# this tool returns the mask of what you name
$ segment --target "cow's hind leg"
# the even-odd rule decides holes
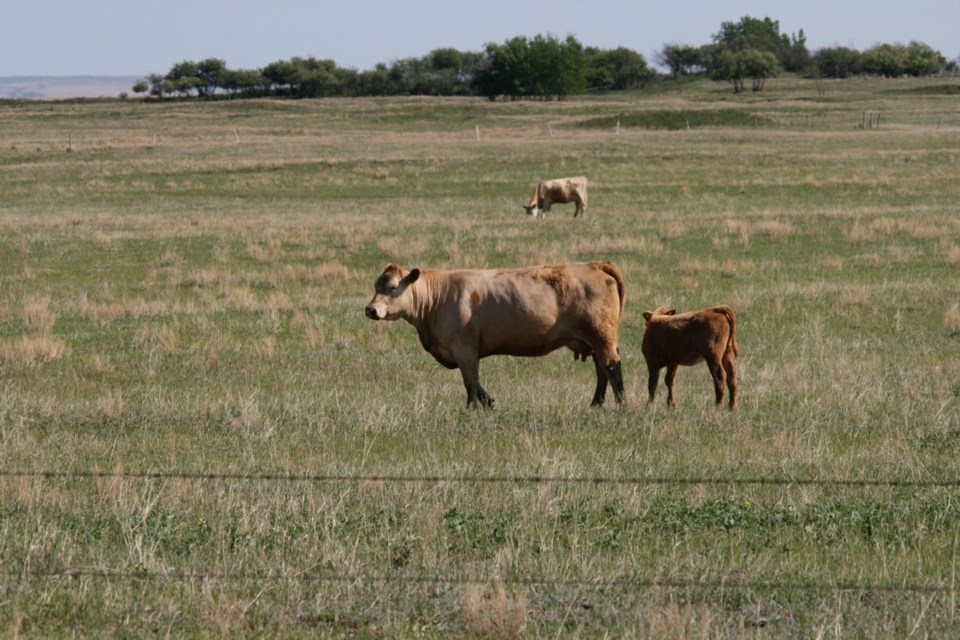
[[[608,385],[608,376],[598,357],[594,355],[594,360],[597,382],[594,396],[590,406],[602,406],[604,402]]]
[[[622,373],[622,364],[619,359],[608,371],[608,377],[613,388],[615,399],[618,404],[623,404],[625,400],[625,388]]]
[[[604,402],[608,385],[612,385],[615,398],[618,404],[622,404],[625,397],[621,362],[618,356],[614,355],[603,358],[600,352],[595,352],[593,356],[597,378],[597,385],[591,406],[601,406]]]
[[[575,199],[575,208],[574,217],[577,217],[579,215],[583,215],[586,207],[586,203],[579,197]]]

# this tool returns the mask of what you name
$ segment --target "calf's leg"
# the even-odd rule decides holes
[[[719,408],[723,403],[724,389],[726,382],[726,373],[723,364],[719,361],[708,361],[708,365],[713,379],[715,390],[716,404]]]
[[[668,407],[675,407],[676,403],[674,389],[675,391],[675,379],[680,365],[675,364],[667,365],[667,371],[665,377],[665,381],[668,391]]]
[[[726,381],[730,396],[729,407],[732,410],[736,408],[737,380],[737,372],[733,362],[729,354],[725,354],[722,364],[726,374]]]
[[[649,396],[647,404],[648,407],[653,406],[655,399],[655,395],[659,380],[659,374],[660,368],[648,362],[648,394]]]

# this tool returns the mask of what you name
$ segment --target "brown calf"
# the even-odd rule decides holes
[[[735,314],[730,307],[724,305],[709,309],[677,315],[675,309],[658,308],[652,312],[647,311],[642,314],[647,325],[642,342],[642,351],[647,363],[649,374],[649,406],[653,404],[661,367],[667,367],[665,381],[668,391],[668,406],[675,407],[674,385],[678,367],[682,365],[691,366],[705,359],[714,382],[717,406],[723,404],[724,384],[729,388],[730,397],[729,406],[732,411],[736,406],[737,373],[732,359],[740,353],[735,337]]]

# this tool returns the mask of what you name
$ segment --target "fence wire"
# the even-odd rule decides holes
[[[320,573],[310,570],[299,572],[237,573],[223,572],[170,572],[118,571],[99,568],[73,568],[60,571],[0,572],[7,580],[7,586],[32,580],[42,581],[84,579],[151,582],[279,582],[332,583],[360,585],[371,584],[391,584],[448,587],[456,586],[501,584],[506,586],[605,590],[654,589],[718,589],[821,592],[873,592],[934,594],[955,593],[958,586],[952,582],[921,583],[904,581],[890,582],[780,580],[763,580],[725,577],[709,578],[668,578],[628,577],[612,579],[566,579],[546,577],[460,576],[413,575],[409,574],[383,575]]]
[[[502,484],[645,485],[745,485],[855,487],[960,488],[960,478],[932,478],[924,479],[890,478],[736,477],[696,476],[651,476],[621,477],[609,476],[432,474],[414,475],[338,473],[310,473],[300,474],[265,472],[258,473],[185,471],[109,471],[87,470],[0,470],[0,477],[12,478],[153,480],[176,480],[205,482],[222,482],[227,481],[248,482],[363,483],[405,483],[428,484],[451,483]]]
[[[0,571],[3,583],[0,588],[35,580],[43,581],[84,579],[154,582],[279,582],[298,581],[312,583],[369,584],[397,584],[447,587],[490,583],[528,587],[592,589],[720,589],[822,592],[874,592],[935,594],[956,593],[957,585],[949,583],[776,580],[758,580],[722,577],[697,579],[634,577],[610,579],[562,579],[546,577],[486,577],[386,574],[379,575],[326,573],[311,569],[294,572],[239,573],[221,572],[162,572],[126,571],[97,568],[71,568],[58,571],[17,571],[9,569]],[[229,473],[173,471],[24,470],[0,470],[0,478],[63,479],[173,480],[211,482],[402,483],[576,484],[581,485],[738,485],[941,488],[960,488],[960,478],[922,479],[880,478],[875,479],[843,478],[711,477],[642,476],[638,477],[524,475],[450,475],[436,474],[414,475],[329,473],[303,474],[277,473]]]

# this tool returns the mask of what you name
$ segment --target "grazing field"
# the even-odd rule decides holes
[[[664,84],[644,93],[546,103],[423,98],[298,101],[0,102],[0,636],[358,637],[945,637],[960,634],[957,575],[960,550],[960,79],[770,83],[764,93],[734,96],[724,84]],[[628,405],[589,409],[595,370],[564,351],[540,359],[490,358],[481,363],[482,384],[497,399],[497,411],[467,411],[460,375],[433,362],[407,323],[374,323],[362,315],[377,276],[388,261],[411,267],[504,267],[608,259],[622,270],[628,295],[620,342]],[[680,368],[677,409],[667,410],[665,388],[647,410],[642,311],[666,305],[685,312],[719,304],[736,310],[740,381],[737,412],[716,409],[706,367]],[[573,205],[557,205],[545,220],[529,220],[521,208],[537,180],[583,174],[591,180],[586,217],[572,219]],[[880,127],[860,127],[867,110],[882,112]]]

